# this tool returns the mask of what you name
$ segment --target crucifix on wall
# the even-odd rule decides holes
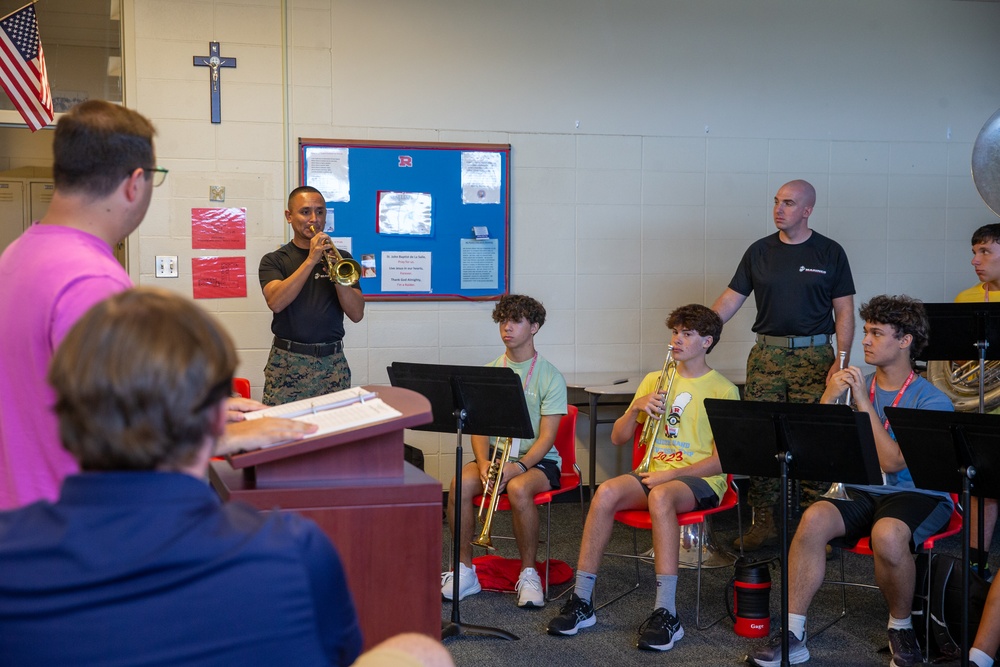
[[[211,116],[211,123],[221,123],[221,87],[220,68],[236,68],[236,58],[224,58],[219,55],[220,47],[219,42],[210,42],[210,51],[209,56],[193,56],[193,66],[202,66],[210,68]]]

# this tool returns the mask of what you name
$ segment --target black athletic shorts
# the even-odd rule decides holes
[[[944,497],[910,490],[884,494],[874,494],[858,489],[848,487],[847,491],[851,500],[823,500],[833,503],[842,516],[846,531],[845,536],[840,538],[844,545],[853,546],[862,538],[870,536],[872,525],[881,518],[892,517],[904,522],[911,530],[910,551],[916,552],[915,545],[921,545],[926,539],[939,532],[948,524],[952,511],[950,500]]]
[[[544,473],[550,484],[550,490],[558,490],[561,486],[561,472],[560,467],[557,462],[549,459],[543,459],[533,467],[539,469]],[[491,448],[489,456],[492,461],[494,457],[495,450]]]

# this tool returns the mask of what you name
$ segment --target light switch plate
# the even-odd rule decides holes
[[[155,274],[157,278],[178,278],[178,256],[155,256],[156,263]]]

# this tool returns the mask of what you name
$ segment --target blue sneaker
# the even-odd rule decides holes
[[[913,627],[899,630],[893,629],[888,630],[890,649],[892,656],[890,667],[911,667],[924,664],[923,655],[921,651]]]

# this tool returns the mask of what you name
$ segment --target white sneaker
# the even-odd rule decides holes
[[[482,588],[477,576],[475,565],[470,568],[465,566],[463,563],[459,563],[459,600],[463,600],[468,596],[481,592]],[[444,572],[441,579],[442,585],[441,594],[445,600],[452,600],[453,596],[453,572]]]
[[[515,589],[518,594],[518,606],[540,608],[544,606],[545,602],[544,596],[539,575],[534,568],[525,568],[520,574]]]

